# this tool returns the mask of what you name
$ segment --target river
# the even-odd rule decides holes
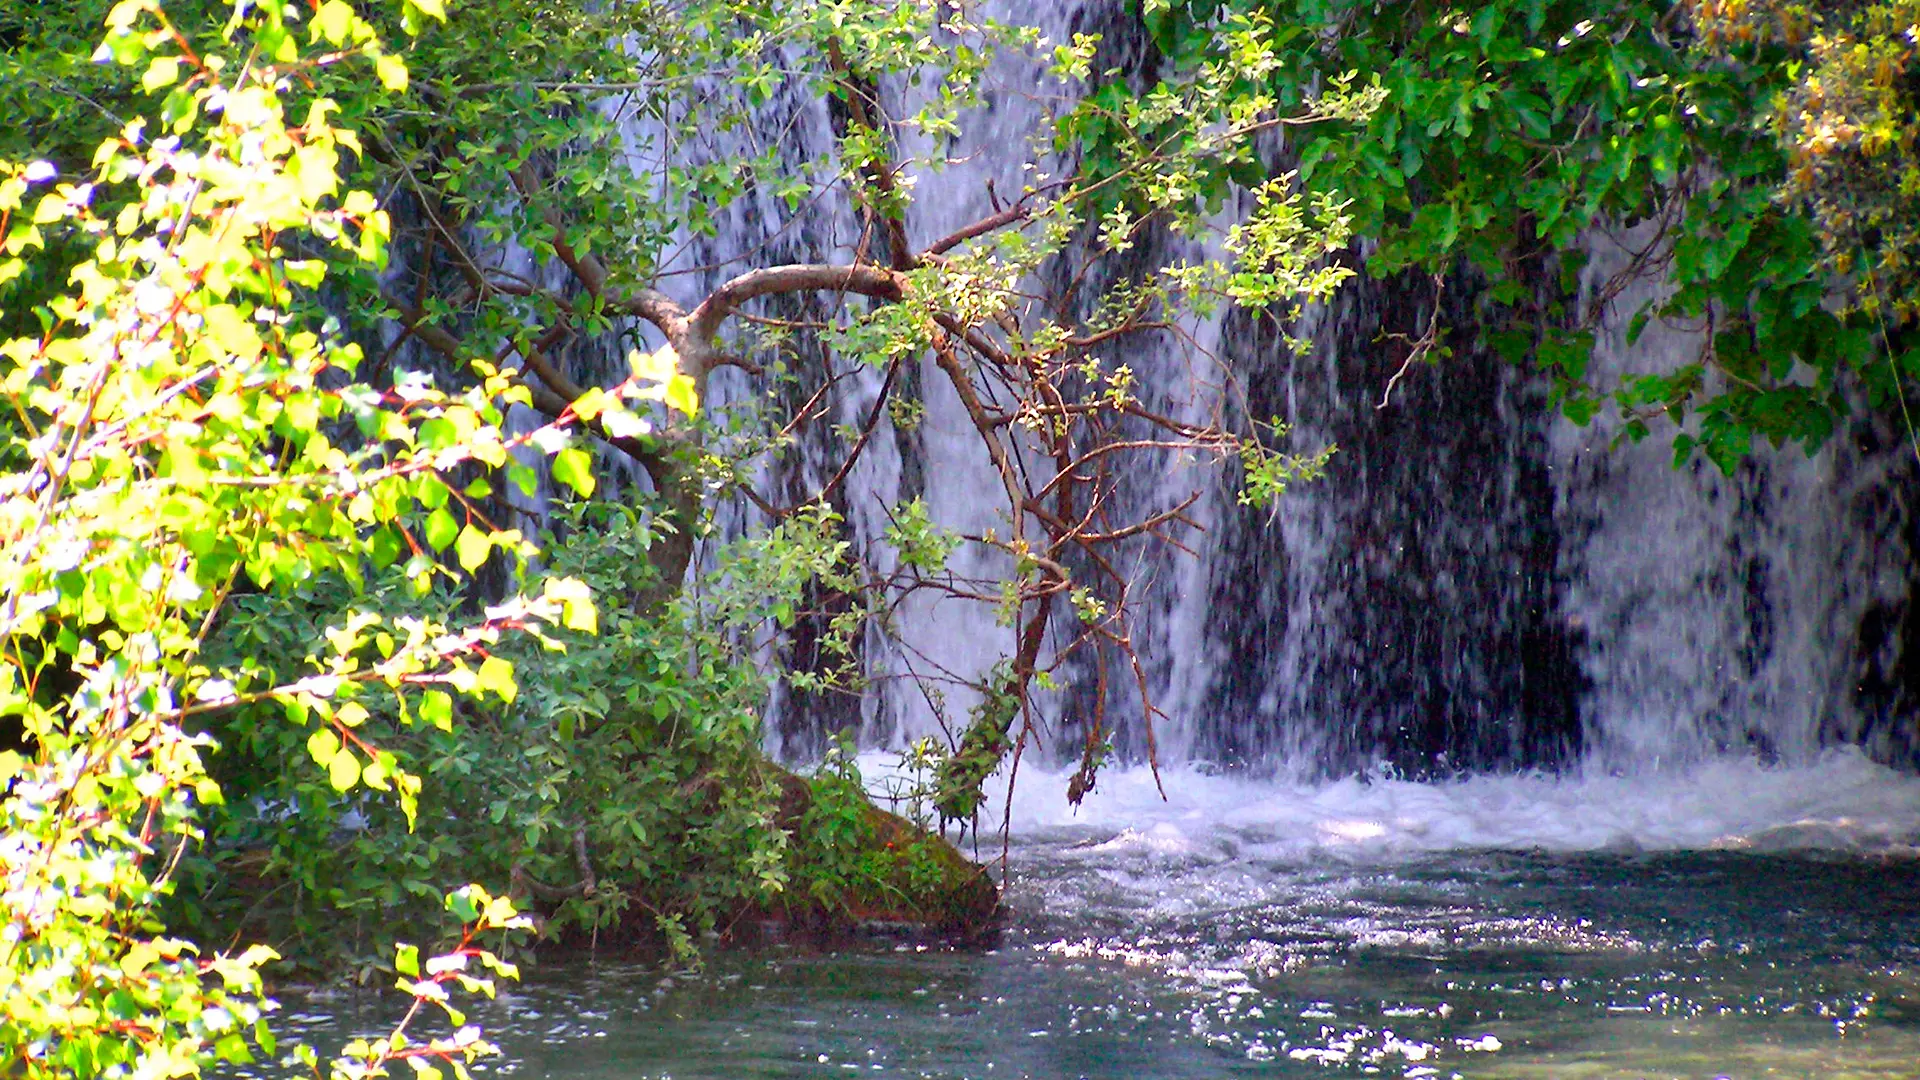
[[[1036,773],[1015,793],[1007,926],[994,942],[967,948],[877,934],[838,952],[794,946],[713,955],[705,971],[679,974],[610,960],[538,967],[472,1016],[505,1051],[488,1072],[560,1080],[841,1076],[1100,1078],[1377,1075],[1399,1077],[1913,1077],[1920,1071],[1920,782],[1842,751],[1792,769],[1729,759],[1665,778],[1509,776],[1420,784],[1383,779],[1297,785],[1183,771],[1166,775],[1164,803],[1144,769],[1111,774],[1077,814],[1060,801],[1058,778]],[[392,1002],[342,996],[288,999],[279,1030],[329,1048],[390,1018]]]

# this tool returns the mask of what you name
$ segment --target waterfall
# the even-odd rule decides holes
[[[1593,759],[1614,770],[1750,750],[1768,759],[1803,761],[1828,744],[1861,743],[1882,760],[1917,765],[1915,679],[1920,673],[1920,642],[1912,616],[1920,572],[1920,523],[1909,508],[1920,476],[1902,434],[1855,402],[1856,413],[1819,453],[1809,456],[1796,448],[1760,449],[1728,477],[1700,458],[1676,470],[1664,439],[1608,450],[1617,428],[1604,422],[1582,430],[1562,421],[1552,429],[1550,461],[1557,478],[1556,524],[1566,541],[1567,613],[1587,635],[1581,661],[1592,683],[1581,704]],[[1593,366],[1601,378],[1680,363],[1698,354],[1701,330],[1652,323],[1636,343],[1626,341],[1627,319],[1661,284],[1642,281],[1620,297],[1600,336]],[[1594,243],[1583,286],[1589,292],[1629,258],[1623,245],[1604,238]],[[1905,636],[1887,624],[1905,612]],[[1888,692],[1904,678],[1905,696]]]
[[[1238,506],[1227,474],[1155,460],[1123,495],[1141,511],[1202,490],[1192,515],[1207,528],[1190,554],[1144,544],[1129,550],[1138,643],[1155,700],[1170,716],[1157,734],[1163,755],[1212,765],[1324,777],[1380,770],[1410,778],[1537,768],[1636,774],[1728,755],[1801,762],[1836,744],[1860,744],[1878,761],[1920,767],[1920,519],[1911,506],[1920,471],[1890,422],[1861,408],[1819,453],[1761,447],[1730,477],[1700,459],[1674,469],[1667,431],[1617,449],[1614,421],[1578,427],[1552,413],[1544,379],[1473,344],[1431,368],[1417,368],[1378,406],[1399,355],[1380,335],[1419,326],[1437,301],[1443,324],[1474,340],[1474,283],[1361,279],[1305,319],[1313,350],[1292,357],[1268,315],[1242,312],[1194,327],[1201,348],[1229,359],[1250,417],[1287,419],[1300,449],[1339,445],[1326,480],[1295,488],[1270,510]],[[867,746],[893,746],[938,729],[935,702],[910,676],[970,678],[1012,649],[1012,634],[986,605],[916,596],[901,607],[893,633],[871,628],[860,646],[875,688],[862,697],[776,692],[769,743],[788,757],[812,755],[828,731],[857,730]],[[999,485],[951,390],[926,361],[896,388],[927,406],[917,428],[886,419],[836,499],[856,551],[881,551],[887,508],[923,496],[939,525],[968,532],[993,525]],[[709,403],[722,412],[770,396],[776,408],[795,409],[823,377],[842,376],[825,409],[760,475],[764,495],[776,504],[802,497],[834,473],[847,448],[834,426],[862,423],[879,392],[881,373],[832,359],[802,334],[791,359],[800,380],[779,386],[734,370],[715,376]],[[1040,107],[1016,89],[1038,75],[1007,66],[943,173],[925,177],[907,225],[919,243],[990,213],[989,190],[1020,191],[1029,163],[1051,164],[1026,148]],[[689,244],[680,266],[850,257],[860,228],[849,207],[824,201],[797,209],[759,193],[724,211],[718,236]],[[1596,378],[1667,366],[1698,347],[1697,330],[1656,325],[1629,344],[1626,320],[1661,284],[1643,281],[1621,295],[1597,333]],[[1152,50],[1117,2],[1021,3],[1007,13],[1062,41],[1078,30],[1103,34],[1101,64],[1148,71]],[[835,106],[791,92],[770,102],[761,130],[716,140],[775,138],[792,161],[831,161]],[[1199,413],[1218,403],[1189,393],[1178,358],[1135,345],[1119,351],[1164,409]],[[1039,702],[1049,737],[1070,746],[1097,690],[1083,666]],[[1123,758],[1145,749],[1138,700],[1117,687],[1106,704]],[[1627,258],[1615,237],[1592,236],[1582,289],[1589,295]],[[766,524],[753,508],[733,502],[719,508],[721,537]],[[778,646],[789,663],[808,664],[817,629],[802,623]],[[962,548],[962,572],[994,574],[998,556]],[[946,718],[963,721],[967,693],[943,682]],[[831,300],[787,300],[792,316],[825,316]],[[716,284],[725,268],[688,273],[693,284]]]

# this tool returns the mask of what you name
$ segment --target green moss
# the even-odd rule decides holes
[[[792,884],[781,899],[782,911],[797,922],[827,929],[850,929],[864,923],[905,923],[943,932],[970,935],[990,927],[998,909],[998,890],[985,868],[968,859],[947,839],[869,801],[860,786],[857,774],[830,761],[811,781],[780,769],[781,823],[793,836]]]

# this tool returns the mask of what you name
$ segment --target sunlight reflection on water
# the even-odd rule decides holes
[[[720,956],[695,977],[609,964],[530,970],[529,981],[473,1015],[509,1053],[494,1072],[561,1079],[841,1076],[1126,1078],[1249,1075],[1441,1077],[1736,1076],[1912,1077],[1920,1051],[1920,811],[1920,783],[1841,754],[1795,774],[1733,764],[1689,793],[1619,780],[1500,779],[1447,785],[1340,784],[1292,789],[1218,777],[1180,778],[1163,804],[1145,776],[1115,773],[1077,818],[1028,793],[1016,804],[1008,928],[994,949],[957,950],[879,938],[837,955],[794,949]],[[301,1002],[282,1028],[327,1043],[376,1027],[377,1003],[353,999]]]

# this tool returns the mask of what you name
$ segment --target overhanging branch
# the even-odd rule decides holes
[[[904,293],[900,276],[889,269],[871,265],[793,264],[752,270],[733,278],[716,289],[692,311],[686,321],[686,334],[694,342],[709,346],[724,321],[742,304],[761,296],[802,292],[850,292],[889,301],[899,300]]]

